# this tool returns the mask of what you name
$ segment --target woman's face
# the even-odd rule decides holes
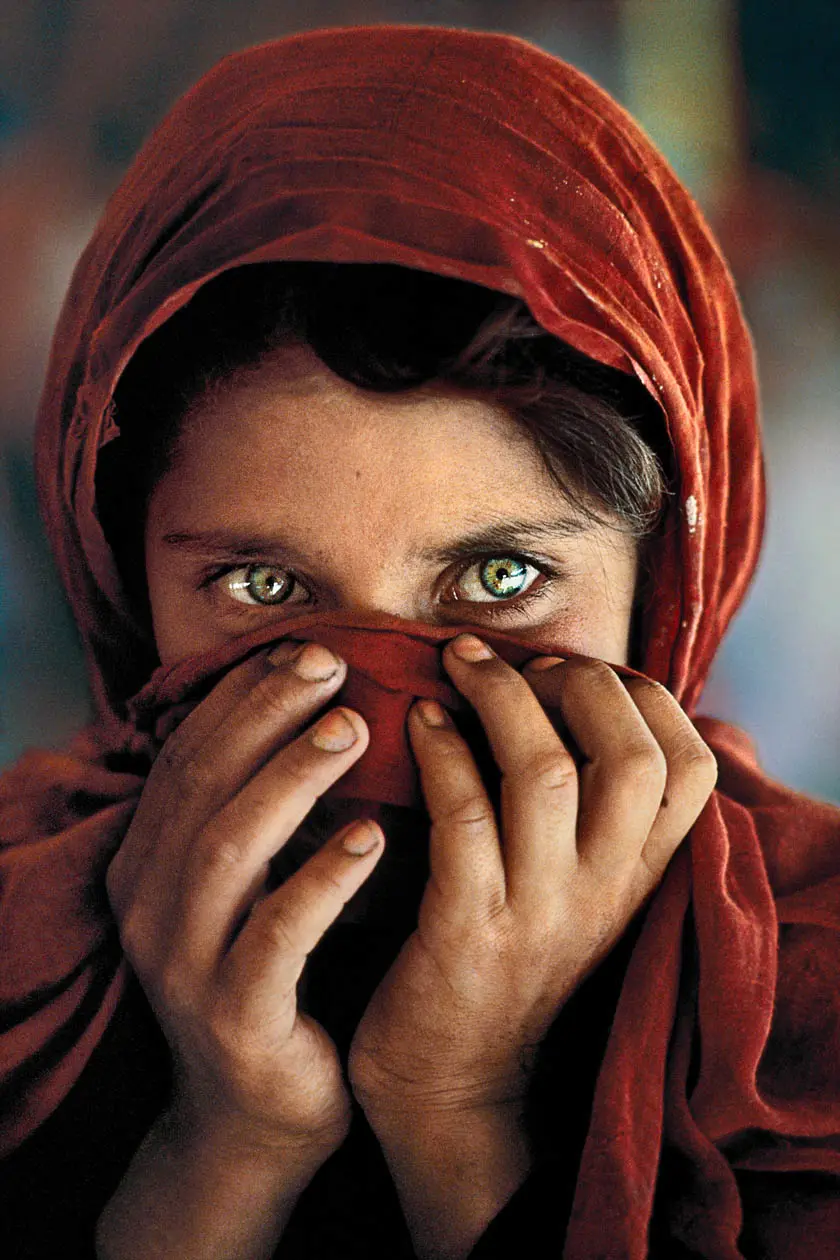
[[[183,424],[171,463],[151,495],[146,524],[147,578],[157,647],[163,665],[211,648],[255,628],[317,610],[380,612],[437,625],[470,623],[479,634],[497,629],[619,663],[628,663],[628,642],[637,572],[637,543],[618,531],[580,518],[549,476],[530,438],[504,409],[494,403],[446,391],[387,395],[362,392],[333,375],[307,347],[286,348],[191,410]]]

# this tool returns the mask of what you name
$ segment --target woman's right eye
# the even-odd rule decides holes
[[[217,581],[234,600],[249,605],[276,606],[287,601],[296,584],[296,579],[285,570],[277,566],[266,564],[253,564],[248,566],[230,570],[218,577]]]

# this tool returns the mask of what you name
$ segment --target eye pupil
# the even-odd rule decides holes
[[[509,597],[516,594],[520,591],[527,576],[527,566],[521,562],[508,557],[502,558],[492,558],[484,562],[480,569],[480,578],[482,586],[491,594],[503,597]]]

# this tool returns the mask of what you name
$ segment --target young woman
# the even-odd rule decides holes
[[[15,1256],[131,1257],[492,1257],[549,1250],[565,1257],[829,1257],[840,1234],[837,950],[840,814],[764,779],[742,734],[693,712],[712,658],[754,570],[762,527],[763,486],[751,348],[727,270],[693,202],[625,113],[579,72],[513,38],[436,29],[379,27],[309,33],[227,58],[170,112],[116,192],[74,277],[54,345],[39,421],[37,460],[45,521],[88,652],[98,717],[65,754],[29,754],[1,781],[4,1215]]]

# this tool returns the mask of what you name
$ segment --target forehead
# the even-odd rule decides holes
[[[511,411],[487,393],[463,390],[447,382],[432,382],[420,388],[401,391],[363,390],[332,373],[307,345],[284,346],[257,363],[239,369],[220,380],[191,404],[181,425],[178,446],[181,454],[200,459],[218,447],[237,448],[244,459],[255,446],[278,449],[303,444],[311,456],[326,441],[346,452],[358,441],[375,440],[375,457],[385,460],[392,445],[400,447],[402,459],[413,452],[419,457],[437,453],[442,472],[450,469],[453,459],[465,463],[482,448],[501,445],[517,451],[522,458],[536,460],[537,448],[532,438]]]
[[[513,524],[540,522],[544,530],[531,532],[531,543],[581,528],[564,495],[550,476],[534,441],[499,403],[443,388],[384,395],[358,389],[330,373],[308,348],[286,350],[224,385],[193,409],[182,432],[176,456],[152,497],[149,522],[180,535],[222,530],[253,538],[278,531],[298,553],[339,529],[346,541],[359,536],[377,545],[440,546],[440,539],[472,527],[483,543],[510,541]]]

